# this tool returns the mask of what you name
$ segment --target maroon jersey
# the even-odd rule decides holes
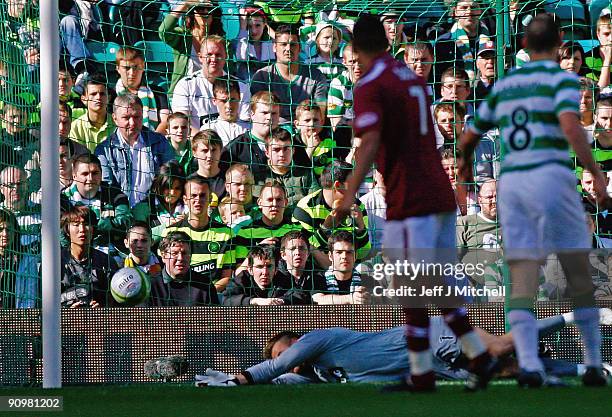
[[[391,57],[387,52],[376,58],[370,70],[360,78],[354,91],[354,103],[355,119],[353,127],[355,136],[359,137],[370,131],[379,131],[381,139],[380,145],[376,158],[377,167],[383,176],[386,188],[387,220],[400,220],[408,217],[456,211],[455,197],[449,180],[442,167],[440,154],[436,147],[428,92],[425,82],[412,71]]]

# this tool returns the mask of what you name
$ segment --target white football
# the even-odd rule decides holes
[[[118,303],[126,305],[136,305],[145,301],[150,296],[150,280],[141,269],[133,267],[124,267],[116,272],[113,276],[111,282],[111,295]]]

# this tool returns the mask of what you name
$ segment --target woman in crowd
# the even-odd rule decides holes
[[[160,239],[165,228],[181,221],[185,218],[186,208],[183,203],[183,197],[185,181],[185,173],[181,166],[174,159],[161,166],[159,174],[154,179],[149,194],[148,198],[136,205],[133,209],[135,220],[148,223],[152,230],[153,243],[157,243]]]
[[[180,79],[201,69],[201,63],[198,56],[201,46],[207,37],[211,35],[226,36],[221,22],[222,12],[221,8],[207,1],[193,0],[186,0],[175,7],[166,17],[159,28],[159,38],[174,49],[174,67],[171,82],[168,93],[172,95],[173,90]],[[184,26],[180,25],[181,17],[184,17]]]

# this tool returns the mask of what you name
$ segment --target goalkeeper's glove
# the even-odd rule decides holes
[[[223,372],[209,368],[207,368],[204,375],[196,375],[196,380],[195,385],[198,387],[210,386],[215,387],[231,387],[239,385],[240,383],[235,375],[227,374]]]

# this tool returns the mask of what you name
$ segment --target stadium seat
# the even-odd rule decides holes
[[[120,46],[113,42],[87,41],[87,47],[93,55],[93,59],[97,62],[102,63],[106,63],[115,62],[115,53],[119,50]]]
[[[143,41],[135,43],[134,47],[143,51],[147,64],[152,63],[173,63],[173,49],[168,45],[164,42],[160,41]]]
[[[161,41],[143,41],[135,43],[134,47],[143,51],[145,58],[147,79],[155,83],[156,85],[167,84],[168,80],[171,79],[173,66],[173,49],[165,43]]]
[[[237,37],[240,29],[239,12],[239,7],[236,3],[232,2],[220,2],[220,6],[223,11],[222,21],[224,29],[226,34],[226,38],[230,40]]]

